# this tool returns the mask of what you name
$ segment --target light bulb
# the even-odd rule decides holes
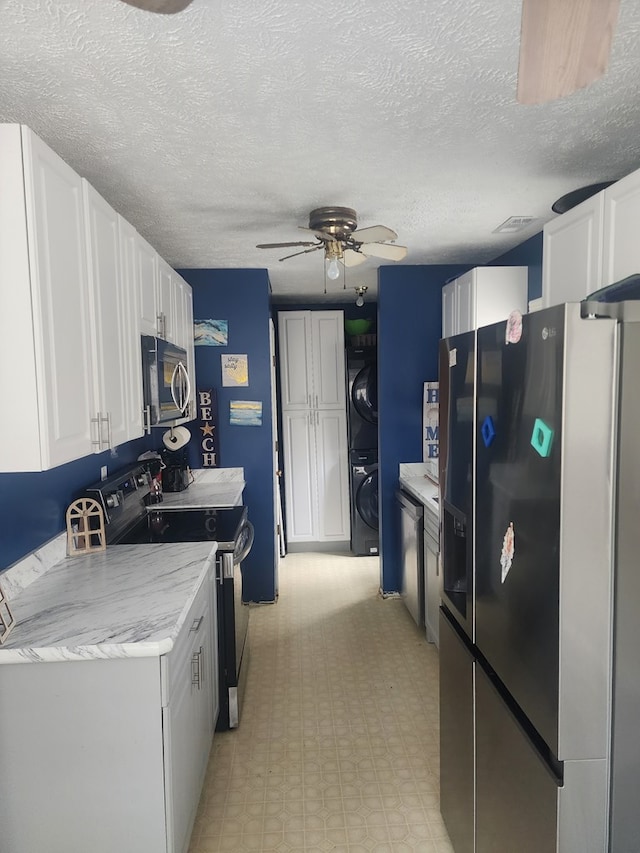
[[[355,305],[358,307],[362,307],[364,304],[364,300],[363,296],[359,295],[355,301]]]
[[[328,278],[332,280],[337,280],[340,275],[340,270],[338,262],[335,258],[332,258],[329,263],[327,267],[326,273]]]

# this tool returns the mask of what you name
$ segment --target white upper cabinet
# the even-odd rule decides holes
[[[19,125],[0,125],[0,276],[3,284],[0,290],[0,395],[3,401],[3,416],[0,420],[0,471],[33,471],[44,470],[91,453],[94,390],[91,363],[91,326],[81,177],[27,128]]]
[[[162,258],[158,257],[158,315],[157,319],[158,329],[158,337],[176,344],[176,336],[178,332],[175,315],[176,309],[176,290],[174,281],[174,271]]]
[[[570,301],[579,301],[601,288],[640,272],[640,244],[637,226],[640,215],[640,169],[608,187],[545,225],[543,233],[543,305],[548,306]]]
[[[135,249],[137,260],[138,296],[138,308],[139,330],[141,335],[158,336],[159,301],[158,286],[158,253],[136,232]]]
[[[134,412],[130,412],[132,397],[131,386],[140,374],[140,358],[136,359],[130,317],[135,310],[135,301],[128,298],[132,283],[125,277],[130,271],[127,264],[130,246],[121,245],[120,217],[89,183],[83,180],[92,316],[92,349],[94,373],[94,403],[97,425],[96,449],[100,451],[114,447],[142,434],[141,405]]]
[[[293,311],[279,313],[281,378],[282,384],[282,408],[345,408],[344,315],[342,311]]]
[[[0,425],[0,471],[41,471],[107,449],[143,435],[140,334],[170,333],[187,351],[193,372],[192,290],[100,195],[26,126],[0,124],[0,316],[0,393],[4,407]],[[196,416],[192,399],[190,417]]]
[[[155,258],[150,265],[149,246],[142,239],[134,227],[121,216],[118,216],[121,275],[124,296],[124,305],[126,317],[125,334],[125,346],[128,354],[125,367],[126,375],[126,415],[129,439],[141,436],[143,432],[143,407],[141,333],[138,310],[141,303],[141,293],[144,275],[149,273],[155,266]]]
[[[543,231],[543,252],[542,295],[544,307],[566,302],[579,301],[602,286],[602,274],[604,211],[604,193],[598,193],[545,225]]]
[[[442,292],[442,338],[460,334],[506,319],[513,310],[519,310],[522,314],[527,312],[528,276],[528,267],[492,266],[494,267],[477,267],[445,285]]]
[[[613,184],[604,191],[605,213],[603,235],[603,273],[601,286],[605,286],[619,281],[633,274],[640,274],[640,240],[638,236],[638,224],[640,220],[640,169]]]

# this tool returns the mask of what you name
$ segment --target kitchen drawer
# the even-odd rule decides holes
[[[205,636],[211,616],[209,606],[209,590],[208,583],[204,579],[190,608],[184,623],[171,651],[161,657],[162,705],[166,706],[170,701],[178,679],[178,675],[189,665],[189,661],[194,651],[198,651],[203,644],[201,637]]]

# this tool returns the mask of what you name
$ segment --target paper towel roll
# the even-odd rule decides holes
[[[169,430],[163,434],[162,440],[165,447],[169,450],[178,450],[185,446],[190,441],[191,435],[188,429],[182,426],[178,426]]]

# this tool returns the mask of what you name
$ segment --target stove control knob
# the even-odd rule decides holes
[[[113,493],[108,495],[107,495],[105,500],[107,507],[112,509],[118,507],[120,502],[119,497],[117,493]]]
[[[136,476],[136,482],[138,486],[143,486],[148,485],[148,477],[146,473],[142,473]]]

